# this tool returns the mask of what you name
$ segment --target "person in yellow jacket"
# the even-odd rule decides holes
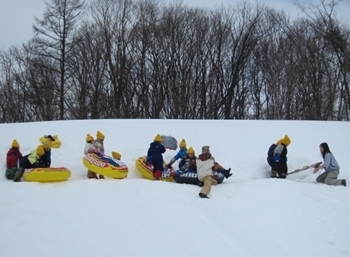
[[[40,167],[40,157],[44,155],[45,153],[44,149],[42,145],[39,145],[36,149],[30,152],[30,154],[23,156],[20,160],[19,168],[17,170],[13,178],[14,182],[18,182],[20,181],[25,169],[34,168]]]

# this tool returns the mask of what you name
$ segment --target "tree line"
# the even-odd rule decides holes
[[[34,18],[33,37],[29,42],[0,51],[0,123],[76,119],[142,118],[159,119],[254,119],[305,120],[350,120],[350,70],[349,25],[337,19],[334,10],[339,2],[322,0],[319,5],[304,10],[304,17],[291,20],[285,13],[261,4],[253,4],[243,1],[231,6],[212,9],[188,7],[181,2],[165,4],[155,0],[94,0],[87,2],[80,0],[49,0],[42,19]]]

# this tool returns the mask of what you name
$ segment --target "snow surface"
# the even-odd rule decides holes
[[[290,171],[321,160],[319,143],[327,142],[341,167],[339,178],[350,180],[349,135],[350,123],[346,122],[202,120],[80,120],[8,124],[0,124],[0,166],[5,174],[5,157],[13,139],[17,139],[24,155],[39,145],[40,136],[49,134],[58,136],[62,142],[61,148],[52,150],[52,166],[69,168],[73,173],[68,181],[58,183],[14,182],[6,180],[4,174],[0,179],[0,257],[39,257],[43,256],[58,257],[94,256],[109,257],[123,256],[132,257],[148,256],[153,257],[233,256],[238,257],[276,256],[281,257],[327,257],[350,256],[350,187],[330,186],[314,183],[316,175],[309,170],[291,175],[284,180],[268,178],[269,167],[266,162],[266,153],[270,144],[288,134],[293,142],[289,145],[288,164]],[[209,199],[199,199],[198,194],[201,189],[197,186],[142,179],[135,166],[136,158],[145,154],[156,133],[175,136],[179,143],[182,138],[199,153],[202,145],[210,145],[213,156],[226,168],[231,167],[234,175],[219,185],[212,188]],[[122,159],[129,167],[128,177],[122,180],[107,179],[103,180],[88,180],[82,160],[86,134],[96,135],[97,129],[105,134],[105,148],[108,155],[113,149],[122,153]],[[167,150],[163,157],[167,162],[175,155],[176,151]]]

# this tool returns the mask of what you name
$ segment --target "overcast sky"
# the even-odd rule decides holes
[[[32,25],[34,21],[34,16],[35,16],[41,19],[45,8],[45,0],[1,0],[0,17],[0,50],[14,45],[18,45],[29,40],[33,37]],[[293,0],[261,0],[260,2],[279,10],[282,9],[293,18],[298,17],[300,12],[293,4]],[[183,0],[183,2],[192,6],[209,7],[214,7],[221,4],[228,5],[241,0]],[[343,4],[341,8],[338,11],[338,16],[344,19],[349,19],[350,8],[350,4]],[[169,2],[174,0],[163,0]],[[255,2],[255,0],[250,1]]]

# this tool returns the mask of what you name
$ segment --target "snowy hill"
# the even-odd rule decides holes
[[[319,143],[327,142],[341,167],[339,178],[350,180],[349,136],[350,122],[279,121],[153,120],[89,120],[84,121],[65,121],[7,124],[0,124],[0,155],[0,165],[4,175],[6,153],[13,139],[17,139],[22,153],[27,154],[38,145],[40,136],[49,134],[58,136],[62,142],[61,148],[52,150],[52,166],[64,166],[73,171],[69,181],[58,183],[16,183],[6,180],[3,174],[0,178],[0,256],[39,257],[43,256],[58,257],[92,256],[111,257],[120,256],[137,257],[141,256],[162,257],[224,256],[247,257],[265,256],[304,257],[333,257],[350,255],[350,187],[330,186],[314,183],[316,175],[309,170],[288,176],[286,180],[268,178],[269,167],[266,162],[267,148],[287,133],[293,141],[288,148],[288,166],[290,171],[315,162],[322,160],[319,150]],[[211,199],[199,199],[198,194],[200,188],[196,186],[157,181],[151,181],[141,178],[134,165],[136,158],[145,154],[156,133],[175,136],[179,142],[182,138],[199,153],[202,145],[210,145],[213,156],[225,167],[233,169],[233,176],[219,185],[212,188]],[[128,178],[121,180],[88,180],[82,160],[86,134],[96,135],[97,129],[104,133],[106,154],[114,150],[122,153],[122,159],[129,167]],[[167,150],[163,157],[167,162],[175,155],[176,151]]]

